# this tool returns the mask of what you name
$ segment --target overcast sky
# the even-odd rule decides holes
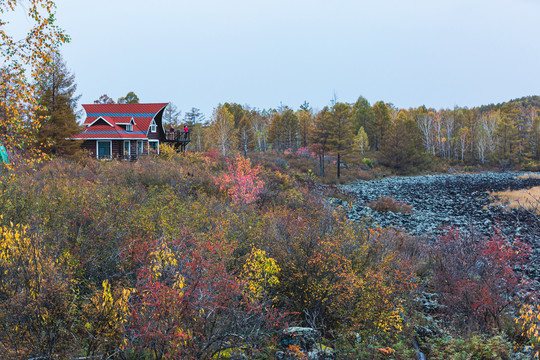
[[[75,75],[82,103],[90,103],[104,93],[115,99],[133,90],[143,102],[174,102],[184,113],[192,107],[199,107],[208,118],[217,103],[234,102],[260,108],[278,107],[282,103],[296,109],[306,100],[317,110],[327,105],[335,92],[339,101],[354,102],[361,94],[372,103],[382,99],[401,108],[422,105],[437,108],[497,103],[517,97],[540,94],[540,0],[416,0],[271,0],[56,0],[58,24],[72,37],[72,42],[61,49],[67,64]]]

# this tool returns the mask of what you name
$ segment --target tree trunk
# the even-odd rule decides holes
[[[323,177],[325,176],[324,161],[324,157],[325,157],[324,153],[324,149],[321,149],[321,152],[319,153],[320,167],[320,171],[321,177]]]
[[[341,165],[340,154],[338,151],[337,158],[337,177],[339,180],[340,176],[340,171]]]

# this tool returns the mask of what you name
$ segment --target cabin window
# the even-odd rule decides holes
[[[128,140],[129,141],[124,141],[123,145],[124,147],[124,157],[129,157],[130,155],[130,141]]]
[[[97,141],[96,148],[97,146],[97,158],[100,159],[109,159],[111,158],[112,150],[112,141]]]
[[[153,153],[159,154],[159,141],[149,141],[149,145],[150,149]]]
[[[157,125],[152,123],[150,126],[150,132],[155,133],[157,130]]]
[[[126,124],[126,131],[133,131],[133,126],[132,124],[128,124],[127,126]]]

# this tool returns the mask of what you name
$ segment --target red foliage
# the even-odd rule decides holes
[[[264,186],[264,181],[259,178],[260,172],[261,170],[259,165],[253,167],[250,160],[239,155],[235,159],[228,164],[228,173],[214,179],[216,184],[220,186],[221,191],[226,191],[234,203],[240,203],[249,204],[254,202],[262,191]]]
[[[219,254],[224,251],[204,242],[186,236],[182,239],[178,239],[167,243],[157,242],[151,255],[147,257],[147,264],[139,271],[135,294],[131,303],[132,321],[129,331],[132,347],[139,352],[152,352],[155,359],[192,359],[211,358],[216,352],[229,347],[233,344],[255,346],[264,339],[262,335],[277,319],[256,304],[251,303],[243,296],[241,283],[227,269]],[[156,265],[156,253],[160,252],[164,260]],[[239,337],[231,338],[226,334],[235,334]]]
[[[444,235],[440,236],[433,252],[434,266],[434,279],[435,291],[441,294],[441,300],[445,308],[445,313],[456,315],[463,326],[470,330],[483,330],[493,326],[498,326],[499,316],[506,306],[508,306],[511,298],[518,290],[523,277],[514,271],[514,267],[523,263],[530,251],[528,246],[518,240],[510,244],[498,230],[491,237],[486,239],[455,229],[449,229]]]

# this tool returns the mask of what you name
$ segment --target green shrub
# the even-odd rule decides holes
[[[431,351],[428,358],[435,360],[446,360],[450,359],[461,360],[503,360],[510,359],[512,345],[500,335],[497,335],[489,338],[476,334],[467,339],[461,338],[444,338],[435,340],[431,345]]]
[[[363,158],[362,162],[367,166],[370,168],[373,168],[374,166],[374,165],[371,159],[367,158]]]

